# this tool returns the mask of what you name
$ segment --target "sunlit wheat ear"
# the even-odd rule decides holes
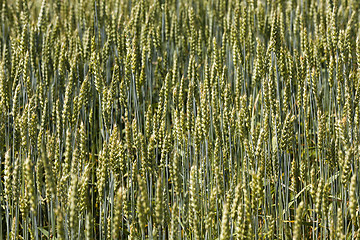
[[[351,217],[354,225],[359,224],[359,223],[357,220],[358,210],[357,212],[358,206],[356,193],[357,183],[357,174],[353,174],[352,178],[351,176],[351,181],[349,191],[349,197],[350,201],[349,206]]]
[[[45,181],[47,193],[47,198],[50,198],[47,200],[54,200],[56,195],[56,183],[54,178],[54,174],[52,164],[53,157],[52,154],[53,150],[49,150],[52,151],[48,154],[46,154],[46,150],[44,145],[42,145],[41,152],[42,150],[41,160],[43,163],[45,174]],[[54,143],[50,142],[51,143],[50,145],[52,148],[53,144]],[[54,138],[52,138],[51,141],[54,141]]]
[[[223,206],[222,216],[221,227],[221,232],[220,239],[229,239],[230,237],[229,219],[229,205],[228,201],[226,201]]]
[[[5,195],[5,199],[10,203],[9,201],[12,199],[12,190],[11,179],[13,174],[11,158],[10,154],[11,152],[9,149],[5,154],[5,162],[4,171],[5,177],[4,175]]]
[[[112,235],[113,239],[119,239],[120,233],[120,229],[119,229],[121,225],[122,217],[123,197],[124,193],[123,187],[119,187],[119,188],[116,193],[114,204],[114,208],[115,210],[113,222],[112,231]]]
[[[296,214],[294,228],[294,232],[293,239],[295,240],[302,239],[303,234],[302,225],[305,208],[305,205],[302,201],[298,206],[296,210]]]
[[[342,240],[346,239],[346,235],[344,233],[344,223],[342,209],[339,207],[337,211],[337,215],[336,232],[337,238]]]
[[[189,215],[190,219],[189,220],[193,233],[195,239],[199,239],[200,235],[198,227],[199,213],[199,205],[198,207],[199,202],[197,190],[197,182],[196,184],[197,178],[197,168],[194,164],[191,168],[190,183],[190,190],[189,188],[190,194],[190,208]]]
[[[156,188],[156,197],[155,204],[156,202],[155,209],[155,214],[154,218],[156,225],[160,226],[163,224],[164,216],[164,203],[163,194],[162,183],[162,179],[163,178],[159,177]]]
[[[27,157],[24,164],[24,173],[26,181],[26,193],[27,195],[30,208],[30,211],[34,214],[36,214],[36,208],[37,204],[36,201],[37,196],[36,195],[34,177],[32,173],[33,173],[33,165],[31,160],[30,157]]]
[[[137,209],[139,221],[139,223],[141,230],[142,234],[146,234],[144,233],[145,229],[145,225],[147,224],[148,220],[148,216],[150,209],[149,210],[148,196],[145,179],[143,179],[139,174],[137,177],[139,185],[139,193],[141,193],[141,198],[140,196],[137,200]]]
[[[60,206],[57,206],[56,210],[55,208],[55,213],[57,224],[57,238],[62,239],[66,239],[65,237],[65,233],[64,218],[62,210]]]
[[[70,202],[69,211],[69,225],[72,238],[76,238],[77,236],[77,229],[78,207],[77,209],[78,203],[78,198],[77,194],[78,190],[78,176],[74,174],[72,175],[71,176],[71,181],[69,195],[69,204]]]

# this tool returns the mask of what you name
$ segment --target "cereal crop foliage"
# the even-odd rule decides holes
[[[185,239],[190,240],[265,239],[360,239],[360,24],[360,1],[354,0],[30,0],[0,0],[0,240],[28,239],[98,239]]]

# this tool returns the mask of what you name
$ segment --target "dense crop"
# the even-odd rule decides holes
[[[198,1],[176,0],[13,0],[0,0],[0,149],[1,171],[0,200],[0,239],[292,239],[360,239],[359,191],[360,129],[360,59],[359,20],[360,2],[356,0],[208,0]]]

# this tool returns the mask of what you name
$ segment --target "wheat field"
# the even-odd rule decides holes
[[[360,37],[360,2],[356,0],[30,0],[0,0],[0,240],[85,239],[162,239],[210,240],[241,239],[360,239]]]

